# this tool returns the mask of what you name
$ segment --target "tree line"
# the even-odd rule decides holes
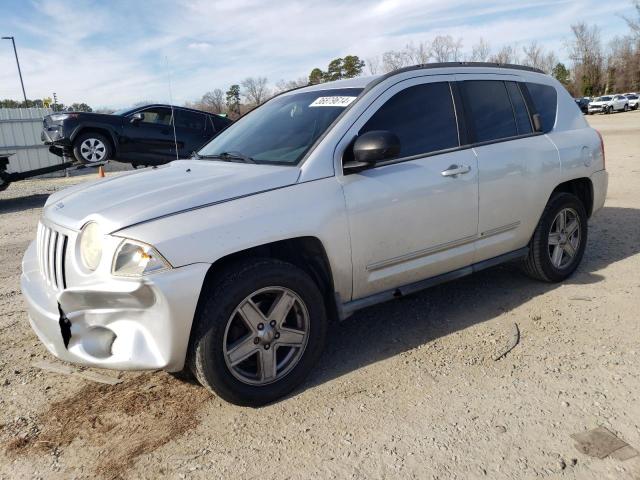
[[[279,93],[293,88],[359,76],[364,73],[373,75],[386,73],[408,66],[433,62],[491,62],[505,64],[519,64],[539,69],[560,81],[574,97],[595,96],[612,93],[640,92],[640,0],[632,0],[635,17],[623,17],[630,29],[625,35],[617,36],[605,45],[598,26],[579,22],[570,26],[571,36],[562,47],[569,64],[561,63],[556,52],[545,48],[535,40],[525,45],[508,44],[495,51],[487,40],[481,39],[469,49],[465,49],[462,38],[455,38],[449,35],[439,35],[430,40],[411,43],[398,50],[389,50],[379,55],[362,60],[356,55],[350,55],[330,61],[326,69],[315,68],[305,77],[290,81],[280,80],[271,88],[266,77],[250,77],[238,84],[234,84],[225,92],[219,88],[208,92],[199,100],[187,105],[214,113],[223,113],[235,118],[257,106]]]

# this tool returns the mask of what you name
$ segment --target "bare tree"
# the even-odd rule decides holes
[[[530,44],[523,47],[524,58],[522,60],[522,64],[528,66],[539,69],[548,74],[552,71],[554,67],[558,62],[557,56],[552,52],[546,52],[542,46],[540,46],[534,39]]]
[[[386,73],[408,66],[411,62],[405,50],[391,50],[384,53],[382,57],[382,70]]]
[[[428,63],[431,57],[431,45],[426,41],[424,42],[419,42],[416,46],[412,43],[408,44],[405,48],[406,55],[409,60],[411,64],[424,64]]]
[[[286,81],[284,80],[279,80],[276,84],[275,89],[275,93],[280,93],[297,88],[309,85],[308,79],[304,77],[297,78],[299,79]]]
[[[249,104],[256,106],[260,105],[268,99],[270,95],[269,89],[267,85],[268,81],[266,77],[248,77],[240,83],[244,89],[243,95]]]
[[[224,93],[221,89],[217,88],[212,91],[205,93],[202,98],[200,103],[208,107],[212,113],[220,113],[224,112],[225,106],[225,100]]]
[[[582,95],[595,95],[602,92],[604,88],[603,81],[603,55],[599,30],[597,26],[588,26],[584,21],[571,26],[572,32],[574,36],[573,40],[568,44],[569,56],[573,64],[574,81],[576,85],[576,90]]]
[[[472,51],[470,61],[481,62],[486,62],[490,55],[490,47],[489,43],[482,38],[480,38],[479,42],[472,47]]]
[[[622,16],[627,23],[632,32],[636,39],[640,39],[640,0],[632,0],[632,3],[636,11],[637,18],[631,18],[626,16]]]
[[[436,62],[444,62],[461,61],[462,41],[460,38],[455,40],[449,35],[444,36],[440,35],[435,37],[431,45],[431,55]]]
[[[374,56],[366,59],[366,63],[368,71],[370,75],[375,75],[379,73],[381,69],[381,61],[379,56]]]
[[[517,50],[515,46],[511,45],[504,45],[497,53],[490,56],[489,61],[502,64],[513,64],[518,63],[518,59]]]

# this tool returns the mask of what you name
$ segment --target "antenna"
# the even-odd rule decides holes
[[[165,56],[165,60],[167,71],[169,89],[170,105],[172,114],[171,118],[173,129],[174,144],[175,148],[176,156],[176,160],[179,160],[178,147],[176,132],[174,108],[173,103],[172,94],[171,73],[169,67],[168,58],[169,57]]]

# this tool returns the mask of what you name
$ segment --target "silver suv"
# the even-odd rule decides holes
[[[384,75],[309,86],[281,94],[239,120],[202,148],[194,158],[80,185],[49,196],[34,240],[23,260],[22,288],[34,330],[52,353],[63,360],[104,368],[191,370],[200,383],[230,402],[258,406],[287,394],[308,375],[320,355],[330,323],[347,317],[357,310],[518,258],[529,275],[545,282],[563,281],[579,266],[587,241],[588,218],[604,205],[608,180],[601,137],[588,125],[571,97],[555,79],[529,68],[507,65],[452,63],[415,66]]]

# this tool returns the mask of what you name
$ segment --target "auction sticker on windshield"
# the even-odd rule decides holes
[[[313,102],[308,107],[345,107],[352,103],[357,97],[353,96],[329,96],[327,97],[319,97]]]

